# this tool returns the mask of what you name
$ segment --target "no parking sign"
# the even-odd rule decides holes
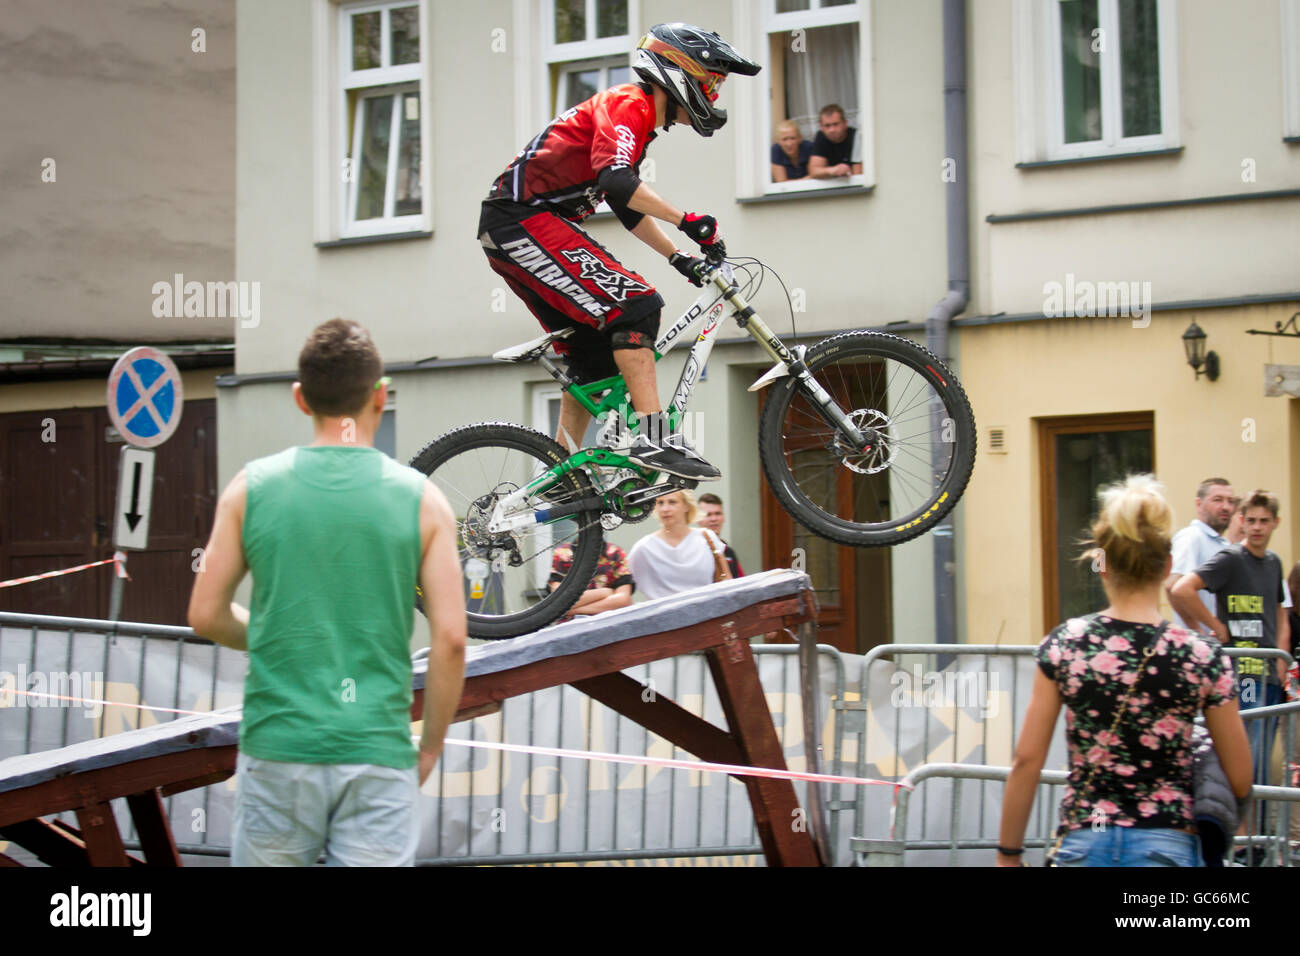
[[[144,448],[153,448],[167,440],[175,431],[181,418],[183,395],[181,377],[175,365],[167,355],[151,347],[138,347],[126,352],[115,364],[108,379],[107,404],[111,420],[128,444]]]
[[[114,543],[117,548],[144,550],[147,544],[154,458],[153,448],[164,442],[175,432],[182,413],[183,393],[179,372],[168,356],[152,347],[138,347],[127,352],[116,362],[109,376],[107,392],[107,407],[112,422],[128,444],[122,449],[114,530]],[[115,580],[115,595],[121,582]]]

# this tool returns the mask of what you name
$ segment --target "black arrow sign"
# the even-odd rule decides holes
[[[134,463],[133,478],[130,509],[125,515],[129,528],[133,532],[143,516],[137,509],[139,497],[142,463],[138,461]]]

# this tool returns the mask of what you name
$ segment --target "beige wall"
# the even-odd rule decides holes
[[[1261,201],[1148,212],[1000,224],[987,224],[985,216],[1300,188],[1300,149],[1283,143],[1280,14],[1277,0],[1247,0],[1227,6],[1207,0],[1184,0],[1177,5],[1179,127],[1181,155],[1102,161],[1017,170],[1015,94],[1012,36],[1017,0],[981,0],[968,4],[969,133],[972,174],[973,301],[968,314],[1041,312],[1044,282],[1064,280],[1067,273],[1092,281],[1150,281],[1155,302],[1295,291],[1300,285],[1300,200]],[[1255,160],[1255,182],[1242,182],[1242,161]]]
[[[7,385],[0,389],[0,413],[68,408],[106,407],[107,402],[107,373],[103,377],[71,380],[43,381]],[[180,372],[185,401],[216,398],[215,379],[230,369],[205,369]]]
[[[513,5],[507,0],[429,4],[430,121],[435,132],[429,164],[433,196],[433,238],[318,250],[313,246],[314,204],[312,4],[240,3],[238,209],[238,278],[261,281],[263,321],[257,328],[236,329],[240,373],[290,369],[303,336],[317,323],[339,314],[368,325],[388,361],[488,354],[531,335],[536,323],[511,293],[504,313],[492,312],[493,292],[503,287],[474,240],[480,204],[494,178],[524,143],[516,142],[516,110],[533,108],[514,99],[519,38],[510,33],[507,54],[489,52],[490,31],[498,26],[513,30]],[[807,311],[797,316],[801,331],[840,329],[922,317],[944,291],[941,79],[938,6],[876,3],[876,127],[883,132],[906,125],[905,133],[877,136],[878,189],[874,195],[745,205],[735,203],[737,129],[762,118],[733,115],[728,127],[707,140],[680,126],[658,137],[647,154],[656,161],[654,187],[677,206],[718,215],[732,253],[758,256],[778,270],[788,286],[804,290]],[[589,223],[591,233],[662,289],[671,314],[682,311],[695,295],[677,273],[612,220]],[[733,17],[728,0],[709,0],[693,7],[690,16],[727,36]],[[781,332],[789,325],[779,285],[769,279],[758,304]],[[685,15],[677,4],[642,0],[640,29]],[[527,127],[536,133],[550,117],[541,117]]]
[[[1156,474],[1165,484],[1179,527],[1195,517],[1192,501],[1199,480],[1222,473],[1239,491],[1261,486],[1280,494],[1282,522],[1271,543],[1287,567],[1300,556],[1300,526],[1292,515],[1298,505],[1294,463],[1300,451],[1295,398],[1263,397],[1263,365],[1294,349],[1294,342],[1244,334],[1245,329],[1269,329],[1296,309],[1295,305],[1157,313],[1148,329],[1134,329],[1124,320],[1057,319],[974,328],[962,332],[964,382],[976,412],[981,446],[971,484],[961,505],[967,530],[960,544],[966,576],[968,641],[993,641],[1000,631],[1002,643],[1038,642],[1043,635],[1041,495],[1036,417],[1139,411],[1153,411]],[[1217,382],[1196,379],[1183,357],[1181,334],[1194,318],[1209,334],[1209,346],[1222,357],[1222,374]],[[988,428],[1005,428],[1007,454],[988,454]],[[1254,419],[1254,441],[1247,440],[1247,420]]]
[[[159,319],[152,314],[152,285],[181,273],[190,281],[230,280],[234,262],[234,5],[228,0],[172,0],[168,2],[106,3],[101,0],[10,0],[0,23],[0,129],[0,190],[6,202],[0,222],[0,273],[6,292],[0,311],[0,337],[86,337],[155,342],[231,338],[233,322],[228,319]],[[192,29],[206,29],[206,53],[192,52]],[[42,162],[54,159],[55,182],[42,182]]]

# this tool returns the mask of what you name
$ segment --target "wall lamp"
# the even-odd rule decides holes
[[[1194,370],[1198,379],[1203,371],[1209,381],[1216,381],[1220,371],[1219,357],[1215,351],[1206,351],[1207,336],[1194,320],[1183,334],[1182,339],[1188,363]]]

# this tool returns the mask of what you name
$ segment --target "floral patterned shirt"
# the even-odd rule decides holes
[[[602,588],[615,589],[624,584],[631,585],[635,592],[635,583],[630,569],[625,551],[619,546],[606,542],[604,551],[597,562],[595,573],[587,589]],[[573,553],[571,545],[561,544],[553,550],[552,572],[549,580],[554,583],[561,582],[573,566]]]
[[[1193,825],[1191,734],[1198,711],[1236,699],[1233,665],[1218,643],[1173,625],[1159,627],[1092,614],[1061,623],[1043,641],[1035,654],[1041,671],[1057,685],[1066,709],[1066,730],[1070,771],[1061,806],[1062,828],[1071,830],[1098,823],[1130,827],[1187,829]],[[1113,735],[1110,731],[1118,704],[1137,677],[1137,670],[1152,640],[1159,641]]]

